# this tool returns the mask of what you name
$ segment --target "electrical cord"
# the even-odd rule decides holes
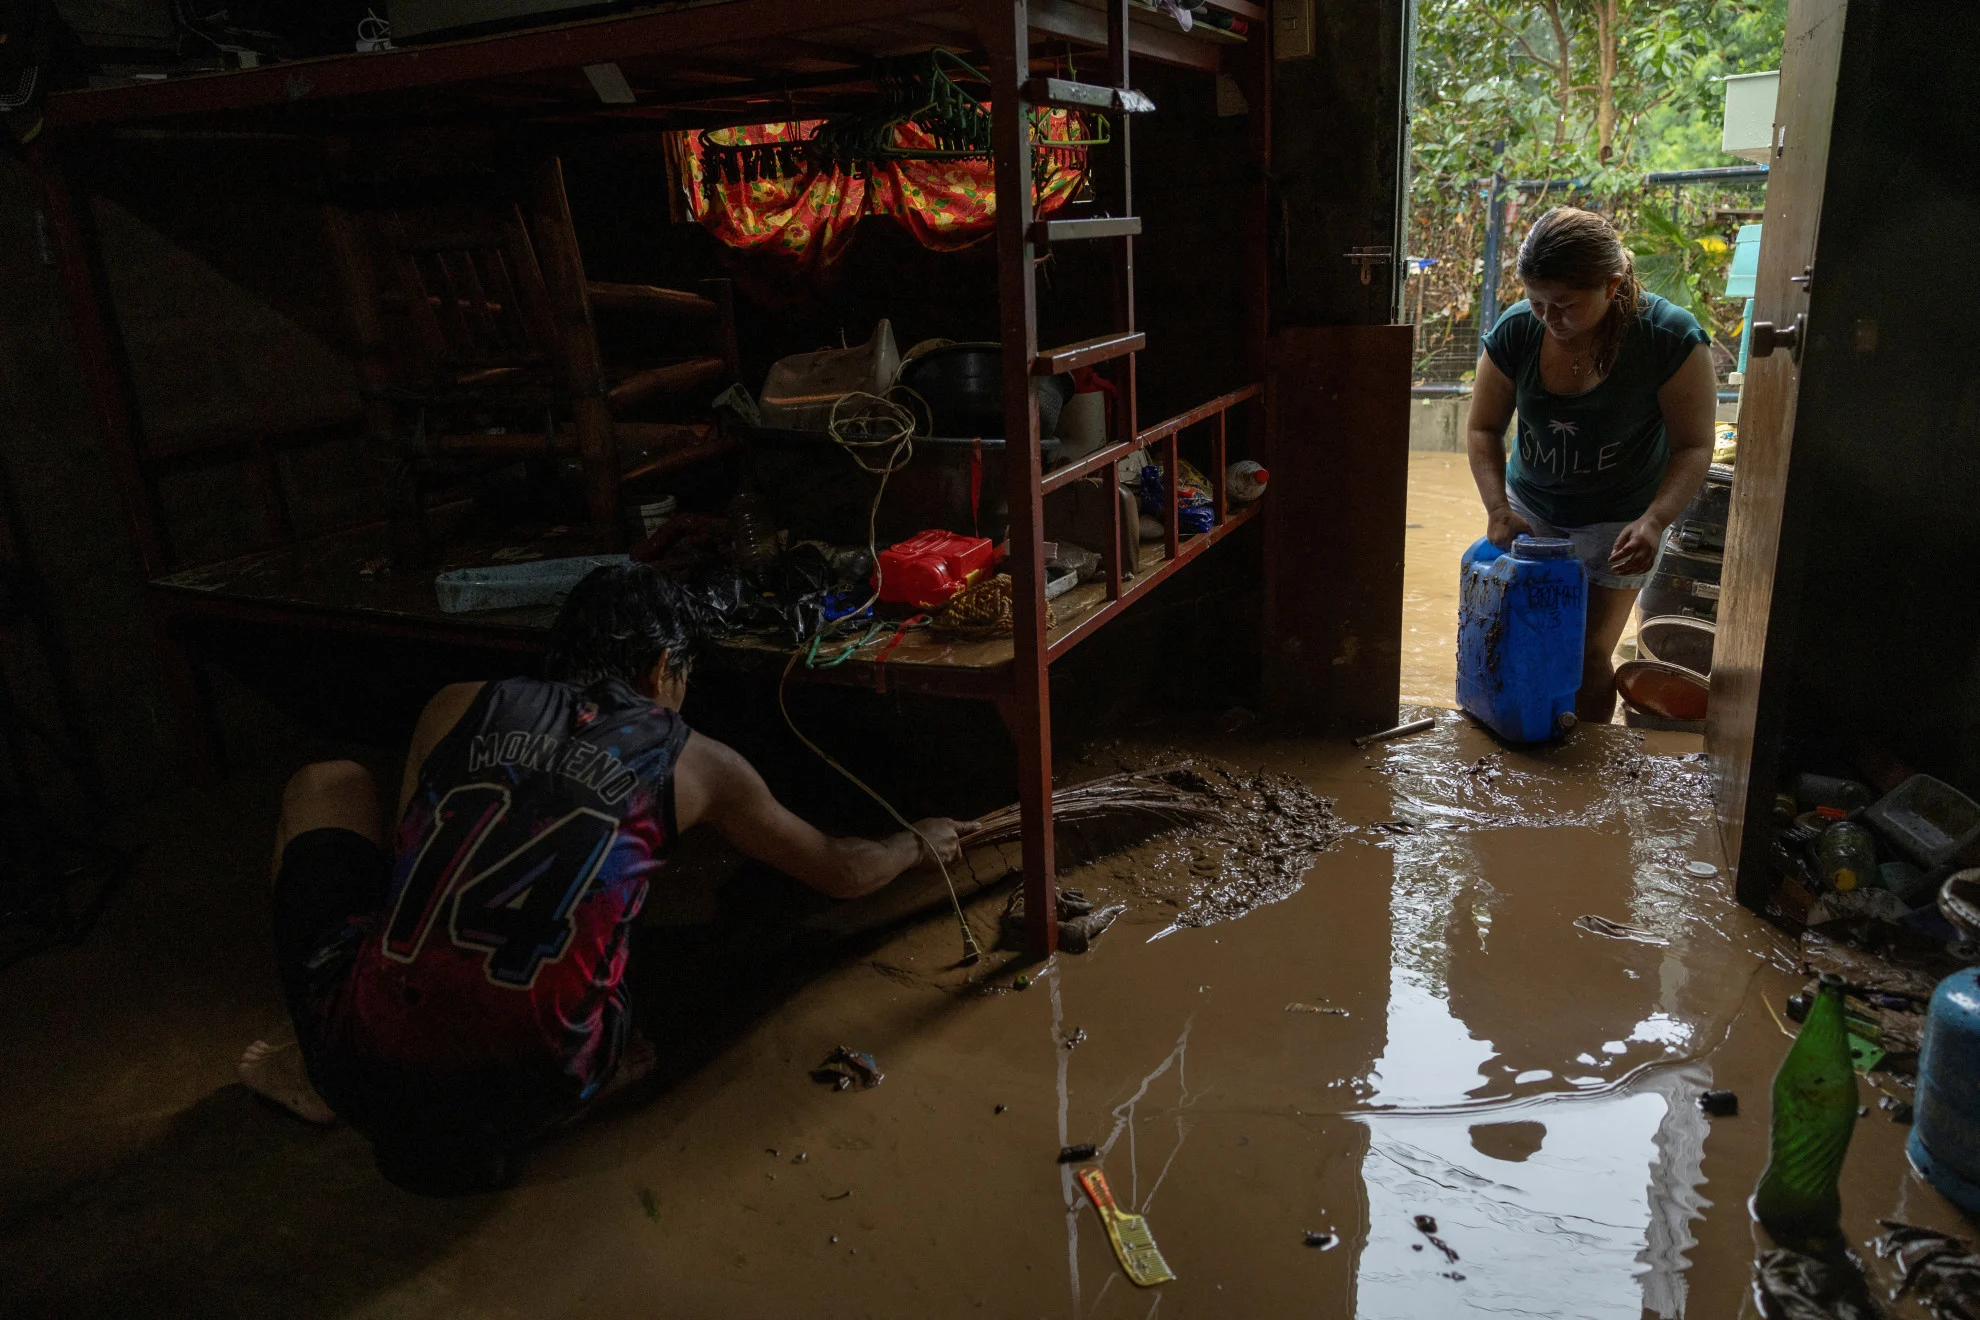
[[[836,400],[828,420],[828,433],[861,469],[880,478],[869,509],[868,550],[874,569],[872,593],[863,605],[824,626],[807,651],[802,647],[792,650],[777,688],[779,709],[791,733],[815,755],[868,796],[905,830],[915,835],[941,872],[962,934],[964,949],[961,965],[973,965],[981,959],[980,949],[962,907],[948,866],[931,840],[881,795],[808,738],[795,723],[786,701],[789,680],[801,659],[810,668],[836,668],[886,629],[875,623],[825,660],[819,660],[820,647],[829,634],[851,630],[880,600],[881,570],[877,550],[877,515],[889,479],[911,459],[916,420],[912,410],[888,397],[857,390]],[[927,407],[925,399],[906,387],[894,385],[887,394],[899,392]]]

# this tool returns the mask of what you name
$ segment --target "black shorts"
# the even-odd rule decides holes
[[[368,924],[382,915],[390,894],[391,858],[381,847],[354,831],[334,827],[312,830],[297,836],[285,847],[273,889],[274,933],[279,977],[304,1055],[313,1074],[320,1059],[320,1016],[348,976]]]
[[[569,1117],[578,1108],[575,1082],[555,1067],[506,1067],[441,1078],[379,1062],[333,1035],[328,1026],[366,941],[384,919],[390,896],[392,859],[382,848],[353,831],[326,827],[299,835],[285,847],[273,891],[274,928],[279,976],[309,1077],[319,1094],[341,1118],[380,1145],[486,1150],[513,1147]]]

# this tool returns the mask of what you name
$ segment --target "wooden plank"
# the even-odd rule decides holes
[[[1125,332],[1099,336],[1072,344],[1040,351],[1032,361],[1031,374],[1039,376],[1048,376],[1081,369],[1141,351],[1145,348],[1146,336],[1141,332]]]
[[[610,389],[606,399],[615,413],[659,399],[690,393],[720,381],[729,373],[727,363],[720,357],[704,357],[642,370]]]
[[[1144,92],[1130,88],[1088,84],[1057,78],[1034,78],[1024,83],[1023,98],[1029,104],[1081,110],[1095,110],[1127,114],[1153,112],[1157,106]]]
[[[1274,337],[1266,463],[1273,477],[1265,507],[1265,707],[1276,720],[1321,730],[1365,732],[1393,725],[1399,700],[1412,327],[1405,325],[1285,327]]]
[[[1161,63],[1209,72],[1221,71],[1223,60],[1222,50],[1199,36],[1137,22],[1129,24],[1129,47],[1133,53]],[[1031,30],[1043,35],[1103,46],[1108,42],[1108,15],[1101,10],[1068,0],[1031,0],[1029,7]]]
[[[217,112],[279,109],[384,93],[393,94],[555,71],[574,73],[587,64],[630,61],[646,55],[766,42],[802,32],[954,7],[921,0],[732,0],[728,3],[607,17],[492,36],[377,53],[339,55],[238,71],[118,87],[59,92],[48,98],[44,127],[51,135],[96,125]]]
[[[1038,221],[1032,227],[1032,241],[1043,246],[1056,242],[1079,241],[1138,236],[1142,231],[1142,223],[1139,217],[1101,217]]]
[[[1043,548],[1043,515],[1034,352],[1038,338],[1033,248],[1028,237],[1033,215],[1033,155],[1020,85],[1028,72],[1030,42],[1027,0],[977,0],[975,12],[990,61],[999,292],[1000,342],[1007,346],[1003,359],[1009,534],[1014,626],[1011,699],[999,706],[1016,745],[1024,878],[1026,950],[1032,957],[1045,958],[1057,949],[1057,933],[1051,735]]]
[[[1764,830],[1745,831],[1746,820],[1766,821],[1778,771],[1794,623],[1803,589],[1801,559],[1784,545],[1784,517],[1800,376],[1799,364],[1787,352],[1751,359],[1739,415],[1740,445],[1727,531],[1706,740],[1713,767],[1715,807],[1725,855],[1735,863],[1736,894],[1748,907],[1763,908],[1771,888]],[[1768,181],[1765,225],[1756,286],[1755,318],[1789,324],[1807,305],[1803,287],[1789,281],[1814,262],[1847,0],[1790,0],[1776,117],[1788,135]]]
[[[690,319],[715,319],[718,315],[718,306],[712,299],[693,293],[647,285],[588,280],[584,287],[593,309],[625,310]]]

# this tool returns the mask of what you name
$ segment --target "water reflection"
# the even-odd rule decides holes
[[[1392,756],[1395,817],[1419,827],[1392,835],[1391,964],[1386,1042],[1366,1081],[1368,1234],[1357,1264],[1358,1315],[1368,1318],[1500,1313],[1576,1317],[1683,1316],[1690,1223],[1702,1213],[1704,1118],[1693,1101],[1710,1077],[1697,1059],[1724,1034],[1754,963],[1749,948],[1728,936],[1723,886],[1682,875],[1683,860],[1704,844],[1703,775],[1676,760],[1569,746],[1535,754],[1501,751],[1454,720]],[[1661,943],[1613,939],[1574,924],[1586,914],[1644,929]],[[1419,1214],[1436,1219],[1436,1242],[1415,1223]]]

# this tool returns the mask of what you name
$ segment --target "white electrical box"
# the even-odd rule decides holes
[[[1775,143],[1775,122],[1780,73],[1776,71],[1727,76],[1724,80],[1725,93],[1722,142],[1723,151],[1757,163],[1771,163]]]

